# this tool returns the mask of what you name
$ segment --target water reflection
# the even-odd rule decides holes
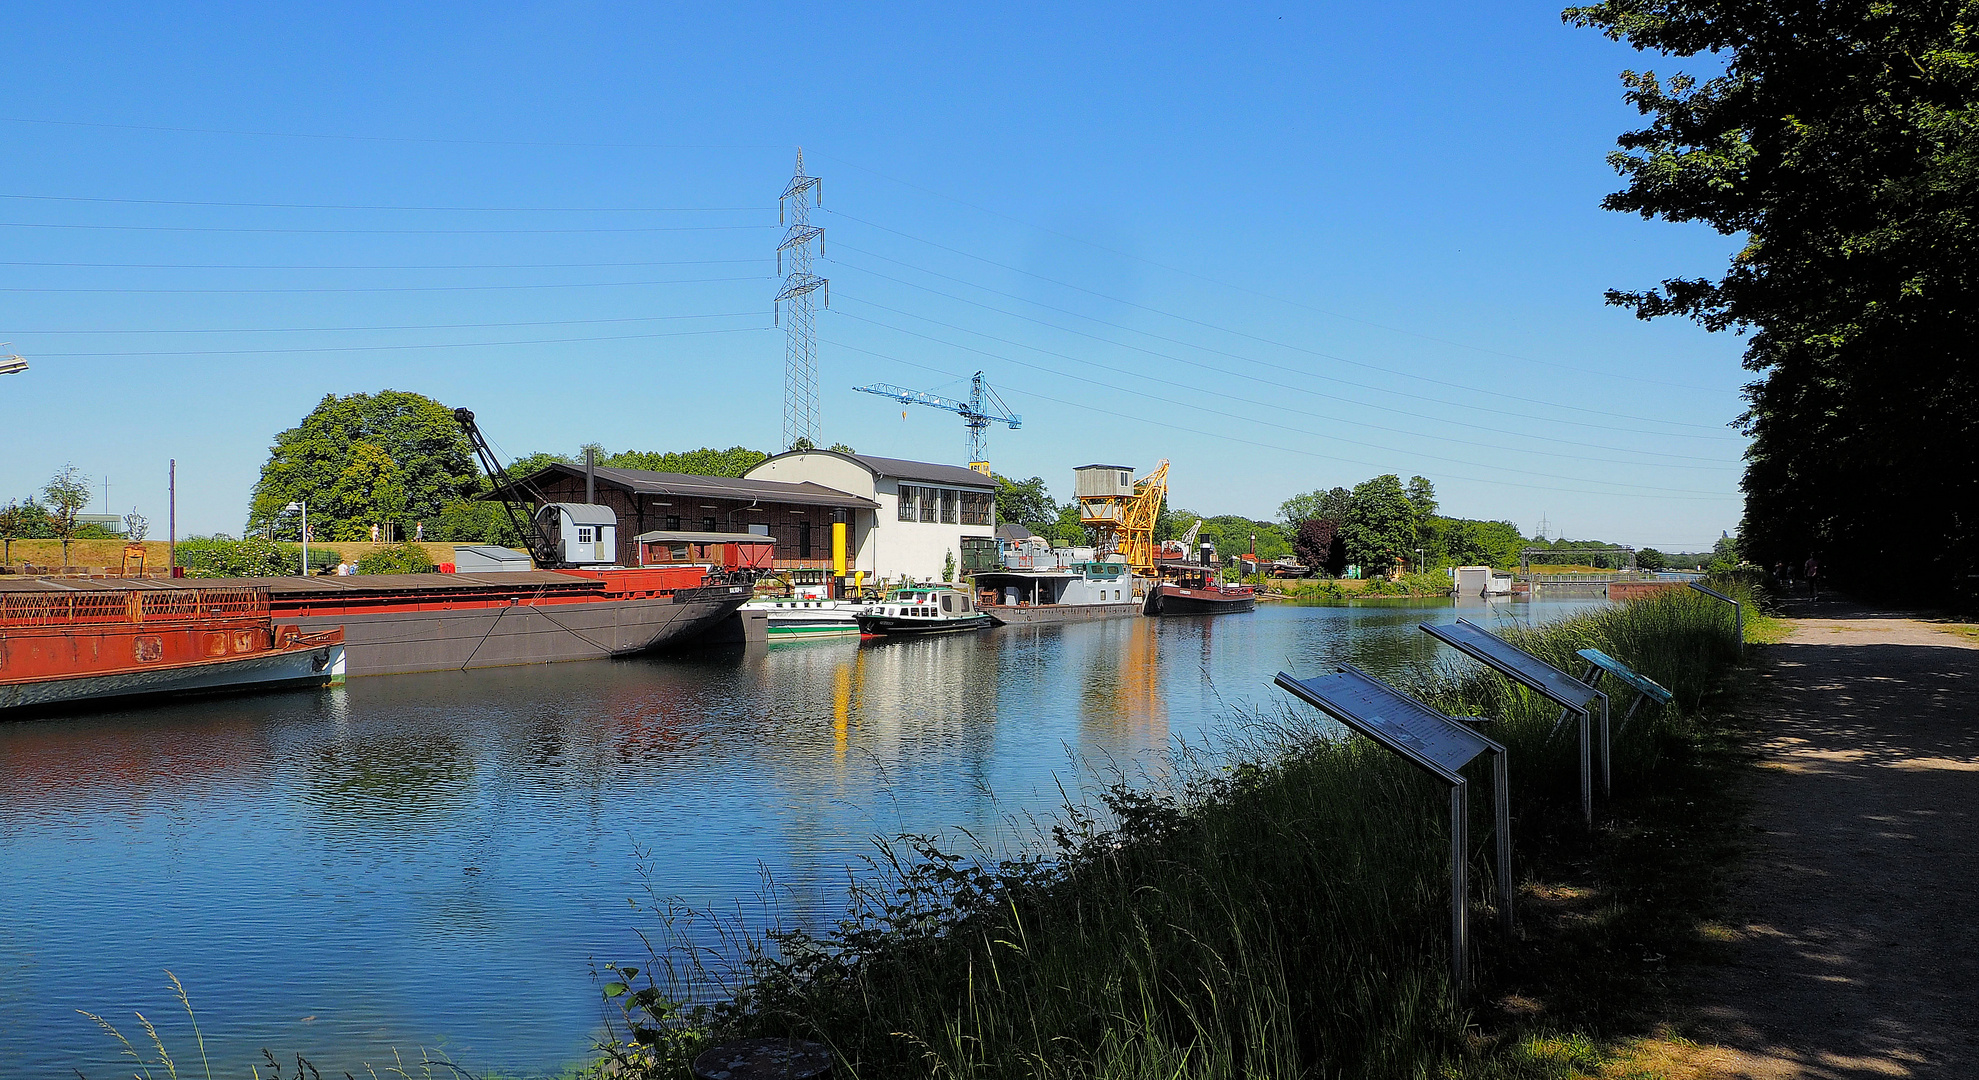
[[[1458,607],[1270,608],[1219,619],[1128,619],[860,645],[848,641],[719,649],[665,658],[355,680],[339,691],[216,700],[98,716],[0,725],[0,1076],[109,1075],[114,1046],[74,1012],[170,1014],[161,969],[172,968],[192,990],[212,1060],[235,1072],[264,1046],[306,1053],[329,1074],[438,1044],[474,1070],[529,1076],[581,1057],[600,1017],[586,963],[643,956],[628,900],[652,885],[698,906],[743,911],[771,875],[788,914],[824,918],[841,900],[847,872],[878,834],[963,828],[994,838],[1013,815],[1048,814],[1082,786],[1081,766],[1159,775],[1174,742],[1202,745],[1244,708],[1278,704],[1269,679],[1279,668],[1318,674],[1344,661],[1384,673],[1426,656],[1415,622],[1455,618]]]

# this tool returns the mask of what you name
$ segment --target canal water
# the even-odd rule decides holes
[[[1131,619],[862,644],[847,640],[702,650],[674,656],[357,680],[339,689],[204,701],[0,725],[0,1078],[130,1075],[122,1047],[78,1010],[101,1014],[150,1055],[134,1011],[152,1019],[184,1076],[200,1050],[164,972],[186,986],[216,1075],[241,1076],[266,1047],[287,1060],[300,1052],[330,1076],[441,1052],[477,1074],[542,1075],[583,1060],[603,1018],[591,964],[645,961],[639,931],[656,923],[630,903],[653,894],[755,919],[766,886],[796,918],[837,909],[848,875],[878,835],[963,830],[1010,837],[1014,818],[1049,813],[1113,773],[1156,775],[1174,745],[1213,745],[1250,709],[1280,709],[1273,673],[1319,674],[1349,662],[1383,674],[1436,656],[1418,621],[1551,619],[1587,602],[1447,603],[1266,608],[1223,618]]]

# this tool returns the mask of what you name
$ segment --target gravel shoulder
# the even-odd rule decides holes
[[[1979,642],[1903,613],[1867,609],[1836,601],[1798,601],[1784,613],[1797,624],[1785,642],[1767,648],[1747,711],[1758,741],[1760,775],[1752,791],[1751,852],[1730,885],[1727,963],[1704,974],[1698,987],[1695,1037],[1711,1045],[1709,1075],[1760,1080],[1979,1076],[1979,745]]]

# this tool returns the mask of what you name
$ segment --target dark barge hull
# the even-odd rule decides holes
[[[484,668],[625,656],[692,641],[735,613],[751,597],[748,585],[702,585],[700,572],[632,570],[628,571],[375,575],[238,579],[30,580],[0,583],[0,588],[69,591],[189,588],[227,584],[268,590],[275,620],[312,632],[343,627],[347,675],[357,676]]]
[[[524,602],[500,607],[417,612],[377,612],[295,618],[305,629],[342,625],[345,632],[349,675],[356,676],[473,669],[594,659],[631,655],[695,639],[735,612],[750,598],[747,586],[717,587],[719,595],[694,595],[547,605]]]
[[[1148,614],[1165,616],[1200,615],[1247,612],[1255,609],[1255,594],[1228,596],[1212,589],[1187,589],[1171,585],[1162,585],[1150,593],[1147,603]]]
[[[974,616],[943,619],[921,618],[898,616],[858,616],[858,623],[861,634],[871,636],[888,636],[911,635],[978,630],[994,626],[996,621],[988,615],[980,613]]]

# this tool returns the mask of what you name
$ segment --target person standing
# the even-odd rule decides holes
[[[423,542],[424,538],[423,521],[416,522],[415,531],[415,542]]]
[[[373,544],[379,542],[380,536],[380,527],[375,521],[370,528],[370,539]]]
[[[1803,571],[1808,587],[1810,599],[1818,599],[1818,581],[1820,565],[1816,556],[1811,553],[1803,566]]]

